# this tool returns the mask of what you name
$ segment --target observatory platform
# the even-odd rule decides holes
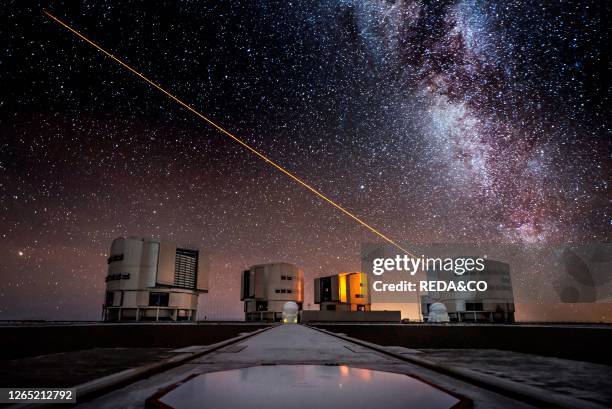
[[[244,407],[244,402],[268,402],[265,407],[302,408],[331,407],[392,407],[394,398],[405,405],[414,397],[420,403],[412,407],[531,408],[535,407],[602,408],[612,405],[612,382],[608,377],[610,366],[599,360],[579,360],[581,356],[574,354],[561,358],[528,351],[520,352],[498,342],[503,351],[482,344],[479,349],[466,349],[457,342],[475,332],[490,334],[476,339],[496,340],[496,332],[527,333],[549,331],[575,334],[585,329],[592,344],[608,339],[610,328],[605,327],[467,326],[358,324],[308,326],[297,325],[211,324],[117,324],[5,328],[5,333],[16,339],[16,334],[25,331],[25,335],[60,335],[98,332],[97,349],[91,349],[81,336],[72,351],[9,359],[2,386],[46,385],[51,378],[57,387],[76,386],[78,408],[218,408]],[[156,345],[140,345],[141,351],[123,344],[110,344],[111,340],[125,341],[111,336],[124,331],[151,335],[140,340],[156,340]],[[31,374],[17,385],[11,373]],[[40,409],[39,403],[25,407]]]
[[[425,400],[431,392],[431,402],[440,402],[436,407],[445,408],[464,402],[473,402],[473,407],[492,408],[531,408],[532,406],[410,363],[400,361],[384,354],[302,325],[281,325],[262,332],[255,336],[179,366],[121,388],[78,406],[84,408],[144,407],[144,402],[149,399],[150,407],[154,407],[151,398],[175,404],[179,407],[192,407],[194,393],[203,391],[198,386],[206,379],[213,384],[223,378],[233,380],[225,383],[222,395],[215,394],[214,399],[242,400],[247,401],[249,397],[256,398],[267,391],[279,392],[286,383],[286,391],[293,392],[300,391],[299,399],[289,393],[284,397],[274,395],[285,403],[282,407],[293,408],[315,408],[321,397],[318,391],[327,390],[328,405],[323,407],[342,407],[343,401],[353,408],[363,407],[354,394],[358,392],[364,396],[377,394],[381,387],[379,381],[392,379],[391,385],[400,379],[405,383],[403,387],[420,394]],[[261,375],[257,382],[249,388],[245,387],[250,375]],[[217,402],[206,407],[228,407]],[[316,383],[324,383],[326,388],[320,389]],[[343,381],[342,376],[351,377]],[[257,392],[252,391],[253,386],[257,388]]]

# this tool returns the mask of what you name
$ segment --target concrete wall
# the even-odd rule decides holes
[[[181,309],[188,309],[197,310],[198,300],[198,296],[197,294],[187,290],[176,290],[172,289],[171,291],[167,291],[170,293],[169,298],[169,307],[173,307]]]
[[[161,241],[160,246],[156,282],[160,284],[170,285],[170,286],[174,285],[176,254],[176,243],[168,241]]]
[[[442,348],[455,349],[493,349],[506,350],[607,364],[612,364],[612,354],[608,353],[612,342],[612,327],[562,326],[510,325],[442,325],[400,324],[396,325],[378,324],[367,325],[337,324],[321,324],[315,326],[332,331],[344,333],[349,336],[385,346],[401,346],[417,349],[438,349]]]
[[[305,323],[312,322],[389,322],[398,323],[401,319],[401,315],[400,311],[334,311],[329,311],[303,310],[301,317],[301,322]]]
[[[213,323],[199,324],[107,324],[100,323],[87,325],[52,325],[44,326],[0,327],[0,359],[9,359],[75,350],[97,348],[138,347],[178,348],[191,345],[207,345],[237,336],[240,332],[250,332],[266,326],[265,324]]]
[[[117,274],[128,273],[131,278],[111,281],[108,281],[106,285],[108,291],[127,290],[132,290],[154,286],[157,269],[159,247],[159,243],[130,237],[126,239],[122,238],[115,239],[112,244],[110,255],[115,256],[122,255],[124,259],[112,262],[108,266],[108,275]]]

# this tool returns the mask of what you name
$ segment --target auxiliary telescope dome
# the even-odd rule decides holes
[[[442,303],[436,302],[429,307],[429,311],[428,322],[438,323],[441,322],[449,322],[449,317],[446,306]]]
[[[297,317],[299,309],[298,305],[294,302],[292,301],[288,301],[290,302],[285,303],[283,307],[282,313],[283,319],[283,323],[297,323]]]

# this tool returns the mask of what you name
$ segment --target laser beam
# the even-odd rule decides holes
[[[184,108],[191,112],[220,132],[238,143],[261,159],[266,163],[280,171],[302,186],[364,227],[384,240],[410,256],[416,258],[413,254],[380,231],[371,226],[351,212],[325,195],[321,192],[282,166],[275,162],[240,138],[224,128],[155,82],[84,35],[46,10],[42,10],[44,14],[79,38],[99,51],[161,92]]]

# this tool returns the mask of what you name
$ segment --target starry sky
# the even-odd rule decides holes
[[[212,253],[211,291],[201,299],[201,313],[213,319],[242,318],[238,273],[251,264],[276,261],[294,262],[306,271],[305,307],[312,302],[312,278],[360,268],[360,245],[378,238],[45,17],[45,7],[383,232],[401,243],[609,243],[611,222],[608,182],[610,178],[608,44],[609,1],[384,1],[380,0],[262,1],[239,2],[143,1],[9,2],[0,12],[0,236],[0,319],[100,319],[107,255],[113,238],[132,235],[171,239]]]

